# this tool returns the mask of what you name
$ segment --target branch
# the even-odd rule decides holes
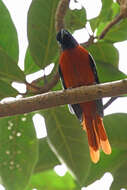
[[[67,9],[68,11],[69,5],[70,0],[60,0],[60,1],[57,7],[55,18],[55,25],[56,31],[57,33],[60,29],[64,28],[64,17],[66,13]]]
[[[104,97],[110,97],[122,95],[127,93],[127,79],[122,80],[113,82],[95,85],[85,86],[82,87],[59,91],[46,93],[44,94],[38,95],[31,97],[24,98],[17,100],[8,102],[4,102],[0,103],[0,117],[10,116],[19,114],[28,113],[34,111],[55,107],[66,104],[72,104],[90,101]]]

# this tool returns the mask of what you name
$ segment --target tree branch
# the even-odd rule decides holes
[[[71,104],[85,102],[104,97],[110,97],[122,95],[127,93],[127,79],[122,80],[113,82],[95,85],[85,86],[66,90],[56,91],[34,96],[32,97],[24,98],[17,100],[8,102],[4,102],[0,103],[0,117],[10,116],[19,114],[28,113],[34,111],[55,107],[66,104]]]
[[[55,18],[55,25],[56,31],[57,33],[60,29],[64,28],[64,17],[66,13],[67,9],[68,11],[69,5],[70,0],[60,0],[60,1],[57,7]]]

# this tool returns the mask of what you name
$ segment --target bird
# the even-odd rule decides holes
[[[70,32],[65,29],[62,29],[57,33],[56,38],[61,47],[58,70],[62,83],[64,90],[78,87],[83,86],[98,84],[99,84],[99,79],[97,73],[96,65],[94,60],[91,54],[84,47],[80,45],[72,35]],[[85,130],[87,134],[89,150],[91,159],[93,163],[97,163],[99,161],[100,157],[100,150],[101,150],[106,154],[111,154],[111,147],[104,127],[103,120],[103,106],[102,99],[98,99],[96,100],[74,104],[69,105],[69,108],[71,112],[75,114],[81,123],[83,130]]]

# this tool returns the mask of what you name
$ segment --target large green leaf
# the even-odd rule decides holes
[[[118,80],[122,79],[127,78],[127,75],[126,75],[122,72],[117,69],[117,68],[112,65],[108,63],[101,62],[97,62],[96,66],[97,64],[97,68],[98,74],[100,81],[101,82],[109,82]]]
[[[92,183],[96,180],[100,178],[105,172],[110,172],[113,174],[114,178],[114,180],[111,187],[112,190],[119,190],[122,188],[127,188],[126,172],[127,166],[127,130],[126,126],[127,122],[127,114],[123,113],[118,113],[116,114],[112,114],[104,117],[104,123],[112,148],[112,154],[109,156],[103,155],[105,154],[101,152],[101,159],[98,164],[91,164],[91,167],[89,168],[88,175],[86,181],[86,185],[88,185]]]
[[[26,75],[29,74],[36,72],[40,70],[40,67],[36,64],[35,63],[33,60],[33,59],[30,53],[29,49],[28,47],[26,52],[25,59],[25,70],[24,71]]]
[[[123,19],[125,20],[122,20],[110,29],[106,35],[104,39],[111,42],[117,42],[127,40],[127,19]]]
[[[95,22],[95,23],[93,23],[93,27],[96,23],[96,22],[97,21],[101,21],[99,22],[98,22],[97,33],[96,31],[96,36],[100,36],[105,27],[109,24],[110,21],[111,23],[112,18],[113,20],[115,16],[116,17],[120,12],[120,5],[119,7],[118,3],[114,3],[116,2],[112,3],[112,5],[110,11],[108,11],[108,14],[110,12],[110,18],[107,17],[107,14],[105,14],[106,18],[105,16],[106,20],[105,18],[104,20],[102,16],[99,16],[99,19],[97,16],[97,20],[96,18],[90,21],[93,22]]]
[[[96,63],[97,67],[98,75],[101,83],[102,82],[108,82],[123,79],[127,77],[126,75],[117,69],[119,60],[118,50],[110,43],[104,42],[98,42],[88,47],[89,52],[90,52],[94,59]]]
[[[47,138],[43,138],[39,140],[39,158],[34,171],[34,172],[38,173],[36,172],[41,172],[45,170],[51,169],[57,165],[61,163],[59,161],[53,152],[52,151],[47,142]]]
[[[12,58],[7,55],[5,51],[1,48],[0,49],[0,78],[3,78],[4,80],[15,81],[19,81],[24,82],[25,80],[25,76],[22,70],[18,67],[16,63]]]
[[[110,43],[102,42],[98,42],[94,44],[93,44],[90,46],[88,48],[89,51],[94,58],[96,62],[104,62],[110,64],[111,64],[117,67],[118,66],[119,58],[118,50]]]
[[[65,16],[65,20],[66,28],[70,29],[72,31],[76,31],[74,30],[80,29],[84,27],[85,27],[86,21],[87,21],[86,18],[86,12],[84,8],[83,8],[79,10],[68,10]]]
[[[102,1],[102,6],[101,11],[98,17],[91,19],[90,20],[90,24],[93,31],[94,32],[97,27],[98,29],[98,27],[102,22],[105,23],[109,21],[111,21],[112,17],[112,12],[113,14],[112,9],[112,5],[113,1],[111,0],[105,0],[107,1],[103,0]]]
[[[35,62],[40,68],[44,68],[47,65],[51,63],[54,57],[54,55],[56,55],[57,50],[57,46],[55,30],[55,18],[54,20],[56,8],[59,1],[60,0],[46,0],[48,1],[42,0],[33,0],[28,13],[28,37],[30,52]]]
[[[41,190],[45,189],[46,190],[80,190],[79,186],[76,185],[72,177],[67,173],[65,176],[61,177],[57,175],[54,171],[50,170],[49,171],[41,173],[40,173],[33,175],[30,181],[30,183],[27,189],[26,190],[36,189]]]
[[[11,85],[4,81],[0,80],[0,90],[1,88],[0,93],[0,99],[7,97],[17,96],[16,95],[18,94],[17,90],[12,87]]]
[[[9,190],[23,190],[26,186],[32,173],[34,167],[37,160],[38,154],[38,145],[34,128],[32,120],[32,115],[28,114],[30,115],[23,115],[4,118],[0,118],[0,174],[3,185]]]
[[[3,48],[8,55],[9,56],[14,60],[17,62],[18,60],[19,49],[18,48],[18,41],[17,34],[16,30],[9,13],[7,9],[2,2],[1,0],[0,3],[0,49]]]
[[[61,162],[64,162],[67,166],[70,171],[73,175],[78,181],[81,185],[85,185],[85,178],[87,174],[91,160],[90,161],[88,146],[86,134],[82,129],[82,128],[79,124],[79,122],[75,117],[74,115],[70,114],[68,109],[65,107],[59,107],[59,108],[48,110],[43,112],[43,114],[45,118],[47,128],[48,136],[48,140],[51,147]]]

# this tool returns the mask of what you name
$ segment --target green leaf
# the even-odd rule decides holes
[[[3,48],[8,55],[9,56],[15,61],[17,62],[18,60],[19,52],[18,43],[18,39],[16,29],[13,23],[9,13],[7,9],[3,3],[4,2],[0,1],[0,48]]]
[[[87,186],[96,181],[97,180],[99,180],[104,174],[104,173],[108,172],[112,172],[111,173],[113,176],[114,178],[114,174],[117,173],[117,169],[120,167],[121,161],[124,166],[125,164],[124,165],[125,161],[125,157],[127,156],[127,151],[118,149],[116,147],[116,149],[112,147],[112,154],[110,155],[105,155],[102,151],[100,157],[100,161],[96,164],[92,164],[92,162],[90,168],[87,174],[88,174],[86,180],[86,186]],[[112,189],[115,190],[120,190],[120,188]],[[119,178],[121,174],[119,172]],[[114,179],[115,181],[115,178]]]
[[[109,82],[118,80],[122,79],[127,78],[127,75],[126,75],[122,72],[117,69],[117,68],[112,65],[108,63],[101,62],[97,62],[97,70],[100,81],[101,82]]]
[[[123,113],[119,113],[115,114],[112,114],[104,117],[104,122],[105,128],[109,137],[109,140],[111,144],[112,148],[112,154],[110,155],[105,155],[102,151],[101,154],[101,158],[98,164],[92,164],[91,162],[91,166],[89,170],[87,179],[86,180],[86,185],[88,185],[92,183],[96,180],[100,178],[105,172],[111,172],[114,177],[114,180],[111,187],[111,190],[118,190],[124,187],[125,188],[127,187],[126,172],[127,167],[126,165],[127,162],[125,158],[127,157],[127,130],[126,126],[127,120],[127,114]]]
[[[1,99],[7,97],[15,97],[18,93],[18,91],[11,86],[11,85],[4,81],[0,80],[0,90],[1,88],[0,93],[0,97]]]
[[[4,50],[0,48],[0,78],[5,80],[6,79],[7,79],[11,81],[19,81],[24,82],[25,80],[25,76],[22,70],[19,68],[14,60],[6,54]]]
[[[46,0],[48,1],[42,0],[37,0],[35,1],[33,0],[29,9],[28,16],[28,37],[30,52],[35,62],[41,69],[45,67],[47,65],[51,63],[53,59],[56,54],[58,48],[57,46],[55,30],[55,18],[55,13],[57,5],[59,1],[60,0]]]
[[[113,175],[114,179],[113,184],[112,182],[111,190],[118,190],[122,188],[127,188],[126,172],[127,170],[127,159],[126,161],[127,153],[127,130],[126,126],[127,120],[127,114],[125,113],[118,113],[116,114],[112,114],[105,117],[104,122],[106,128],[109,135],[109,136],[111,143],[112,147],[118,148],[116,149],[120,151],[120,152],[116,159],[119,160],[117,164],[116,165],[114,164],[114,169],[115,170],[111,171]],[[114,158],[112,161],[112,165],[113,164],[115,160]]]
[[[112,4],[112,12],[113,10],[112,16],[113,18],[120,13],[120,7],[118,3],[114,2]]]
[[[106,35],[104,39],[106,40],[115,43],[113,42],[118,42],[122,41],[127,40],[127,19],[123,19],[125,20],[122,20],[110,29]]]
[[[2,181],[3,185],[9,190],[23,190],[26,186],[28,183],[34,167],[37,160],[38,154],[38,146],[35,132],[32,120],[32,115],[28,114],[30,115],[23,115],[4,118],[0,118],[0,170],[0,174]]]
[[[29,74],[36,72],[40,70],[40,67],[36,64],[35,63],[33,60],[33,59],[30,53],[29,49],[28,47],[26,52],[25,59],[25,70],[24,71],[26,75]]]
[[[108,0],[104,1],[106,0],[101,0],[102,2],[102,8],[100,13],[99,16],[101,19],[101,21],[105,22],[106,21],[111,20],[112,16],[111,18],[112,14],[112,9],[111,9],[113,1],[114,0]]]
[[[106,128],[109,135],[111,141],[111,145],[116,148],[120,148],[126,150],[127,148],[127,130],[126,126],[127,120],[127,114],[125,113],[117,113],[115,114],[111,114],[104,117],[104,124]]]
[[[118,65],[119,60],[119,56],[118,51],[112,44],[104,42],[98,42],[94,44],[93,44],[90,46],[88,48],[89,51],[94,58],[96,62],[104,62],[110,64],[111,64],[117,67]]]
[[[80,29],[84,27],[85,27],[87,19],[86,21],[86,12],[84,8],[83,8],[79,10],[68,10],[65,16],[65,20],[66,28],[70,29],[72,31],[76,31],[74,30]]]
[[[86,134],[82,129],[82,125],[79,125],[79,121],[76,119],[74,115],[70,114],[68,109],[65,107],[59,107],[59,108],[48,110],[42,113],[43,114],[45,118],[48,135],[48,140],[49,144],[54,152],[61,162],[64,162],[67,166],[69,170],[72,174],[78,181],[81,185],[84,185],[86,175],[89,168],[89,166],[91,162],[89,155],[88,144]]]
[[[96,63],[97,67],[98,75],[101,83],[102,82],[108,82],[123,79],[127,77],[126,75],[117,69],[119,58],[118,51],[112,44],[104,42],[98,42],[88,47],[89,52],[90,52],[94,59]]]
[[[113,1],[111,0],[102,0],[102,6],[101,11],[98,17],[94,18],[89,20],[93,33],[97,27],[98,28],[99,25],[103,23],[106,23],[112,20],[112,16],[113,12],[112,9],[112,5]]]
[[[94,18],[93,18],[89,20],[90,25],[93,32],[94,33],[100,22],[99,23],[100,19],[99,16]]]
[[[48,144],[47,139],[48,138],[43,138],[39,140],[39,158],[34,171],[35,173],[44,171],[50,169],[51,169],[57,165],[61,164],[60,163],[55,155],[52,151]]]
[[[100,36],[102,32],[109,22],[108,21],[106,22],[100,22],[97,29],[96,36]]]
[[[57,175],[54,171],[51,170],[46,172],[36,174],[32,176],[31,181],[30,179],[30,184],[28,188],[25,190],[30,190],[34,188],[38,189],[38,190],[42,189],[49,190],[80,190],[80,189],[75,183],[72,177],[67,173],[65,176],[61,177]]]
[[[109,8],[109,4],[107,4],[107,2],[108,1],[104,1],[107,5],[108,6],[104,6],[104,8],[102,6],[102,10],[101,12],[99,16],[90,20],[90,24],[93,31],[94,33],[95,29],[97,29],[96,34],[96,36],[100,36],[100,35],[104,29],[109,23],[109,21],[110,23],[113,18],[114,20],[114,17],[118,15],[120,11],[120,5],[119,7],[118,3],[111,3],[111,1],[109,0],[111,5],[110,6]],[[108,16],[107,14],[108,12]],[[104,12],[103,10],[104,9]]]
[[[121,159],[118,164],[119,164],[122,163],[121,164],[118,169],[116,171],[114,175],[114,179],[115,179],[112,184],[110,190],[118,190],[122,188],[120,187],[125,188],[127,188],[126,176],[127,166],[125,158],[127,157],[127,152],[125,152],[124,157],[123,159],[125,160],[121,163],[121,161]]]

